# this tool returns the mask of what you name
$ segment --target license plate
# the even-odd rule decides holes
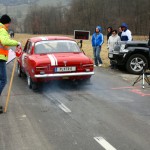
[[[56,69],[55,67],[55,72],[65,72],[76,71],[76,67],[57,67]]]
[[[113,58],[113,54],[109,54],[109,58]]]

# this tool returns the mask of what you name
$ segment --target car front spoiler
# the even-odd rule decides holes
[[[35,78],[46,78],[49,77],[47,78],[54,77],[66,77],[79,76],[85,76],[94,75],[94,72],[79,72],[77,73],[66,73],[60,74],[62,73],[48,74],[42,74],[34,75]]]

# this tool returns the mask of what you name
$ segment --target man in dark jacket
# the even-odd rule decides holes
[[[107,42],[109,38],[112,34],[112,29],[113,31],[112,27],[108,27],[107,30]]]
[[[150,31],[149,34],[149,38],[148,42],[149,52],[149,62],[150,60]]]
[[[148,44],[150,50],[150,31],[149,33],[149,37]]]

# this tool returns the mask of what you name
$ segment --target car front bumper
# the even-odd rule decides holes
[[[61,74],[63,73],[48,74],[40,74],[36,75],[38,74],[34,75],[35,78],[49,78],[62,77],[69,77],[82,76],[89,76],[94,75],[94,72],[80,72],[76,73],[65,73]]]
[[[108,56],[110,60],[119,65],[124,65],[126,61],[126,54],[124,53],[115,54],[113,53],[109,53]]]

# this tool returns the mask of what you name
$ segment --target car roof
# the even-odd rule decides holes
[[[43,41],[56,40],[67,40],[76,41],[72,38],[63,36],[37,36],[39,37],[35,37],[29,38],[29,40],[35,43],[38,42]]]

